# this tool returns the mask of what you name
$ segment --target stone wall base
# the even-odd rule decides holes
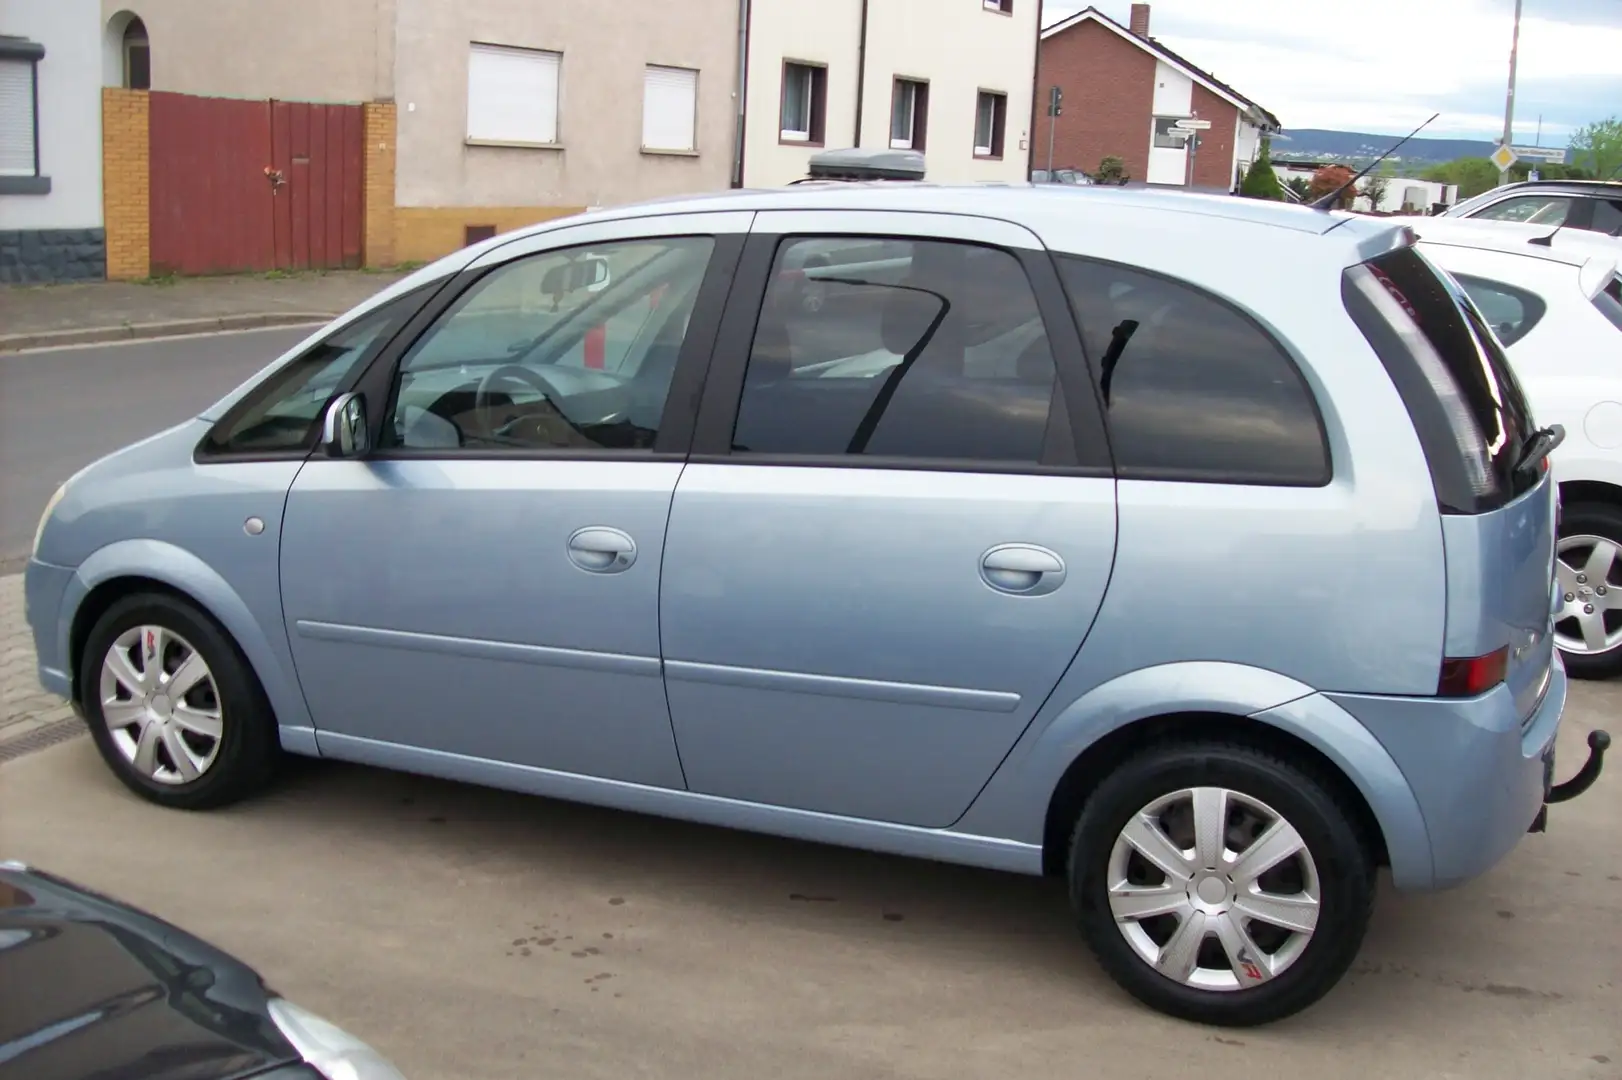
[[[0,283],[7,284],[97,280],[106,278],[107,247],[103,228],[79,229],[0,230]]]

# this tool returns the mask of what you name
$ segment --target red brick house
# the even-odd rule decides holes
[[[1242,167],[1254,159],[1263,135],[1280,130],[1274,114],[1155,40],[1150,33],[1150,4],[1133,3],[1128,27],[1090,7],[1043,30],[1038,53],[1038,95],[1032,152],[1033,168],[1047,168],[1051,135],[1053,166],[1095,172],[1104,156],[1121,156],[1131,181],[1223,191],[1234,190]],[[1192,150],[1175,125],[1179,119],[1210,120]],[[1046,113],[1051,86],[1063,90],[1062,111],[1056,121]]]

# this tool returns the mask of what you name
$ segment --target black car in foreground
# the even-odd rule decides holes
[[[0,1080],[402,1080],[401,1074],[372,1048],[339,1028],[280,997],[246,964],[163,920],[49,874],[12,862],[0,862]]]

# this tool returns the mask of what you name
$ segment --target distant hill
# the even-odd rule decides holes
[[[1382,153],[1398,141],[1400,135],[1394,136],[1316,129],[1287,129],[1272,142],[1273,158],[1317,161],[1366,162]],[[1487,157],[1497,145],[1491,141],[1416,137],[1408,142],[1391,159],[1412,168],[1447,162],[1463,157]]]

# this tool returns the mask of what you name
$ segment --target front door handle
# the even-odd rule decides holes
[[[619,530],[606,527],[587,527],[578,530],[569,537],[567,548],[569,559],[580,569],[595,573],[618,573],[630,568],[635,563],[637,551],[635,543],[629,535]]]
[[[980,560],[980,574],[986,584],[997,591],[1016,595],[1033,596],[1051,593],[1063,584],[1066,574],[1065,563],[1055,552],[1039,546],[1026,544],[1006,544],[989,549]]]

